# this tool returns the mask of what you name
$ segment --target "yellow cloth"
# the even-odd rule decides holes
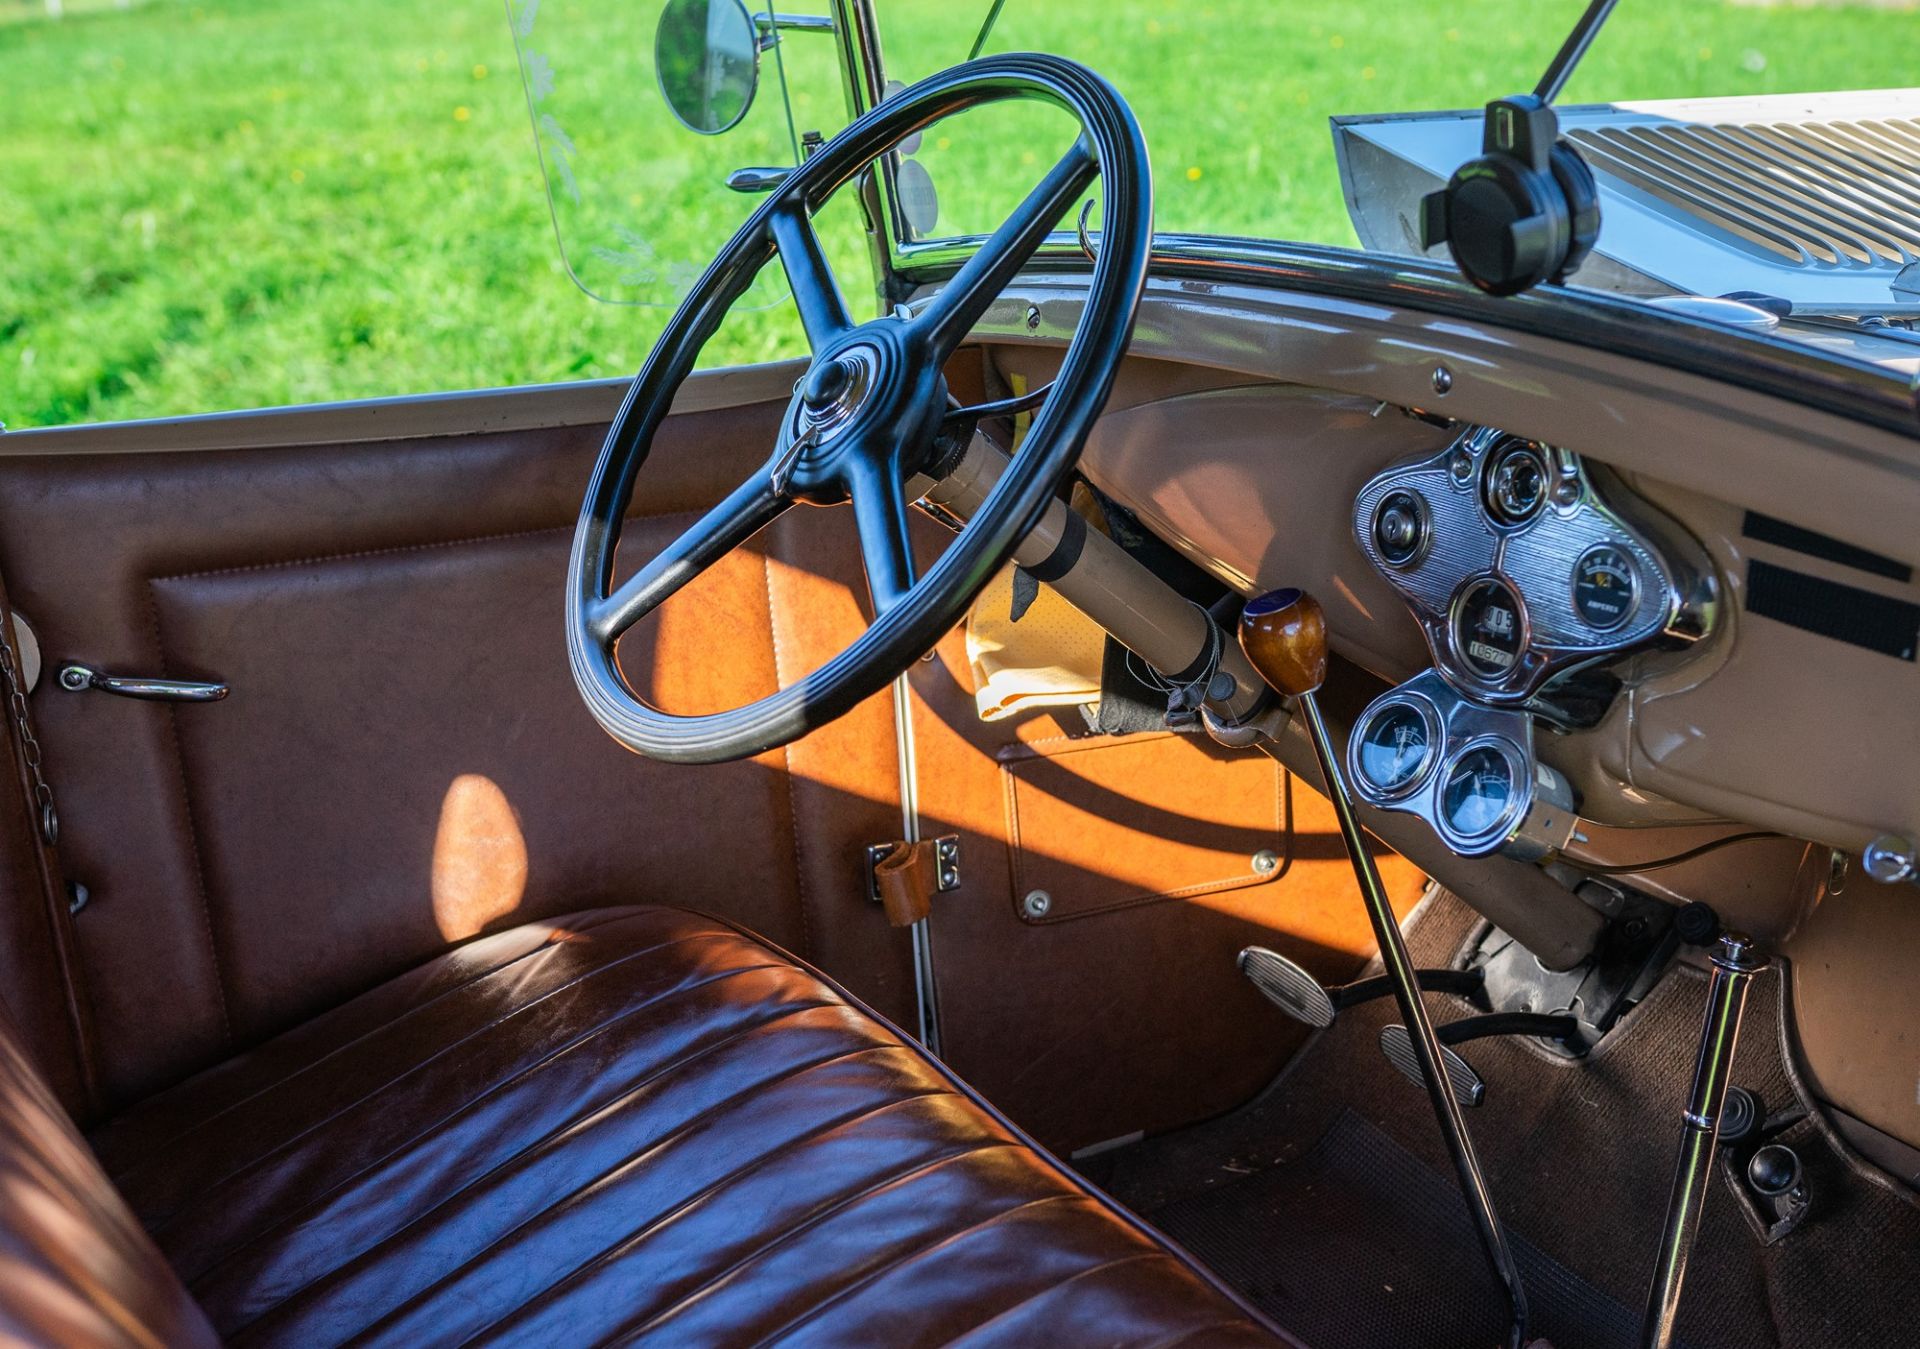
[[[995,721],[1040,708],[1098,703],[1105,632],[1046,584],[1040,583],[1037,597],[1017,622],[1012,620],[1014,566],[1010,564],[994,577],[975,602],[966,621],[966,650],[974,682],[977,711],[982,721]],[[1085,490],[1076,486],[1072,505],[1083,514],[1097,518],[1097,507]]]

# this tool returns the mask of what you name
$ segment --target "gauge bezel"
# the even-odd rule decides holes
[[[1446,641],[1452,667],[1475,683],[1489,690],[1499,690],[1505,687],[1516,672],[1524,669],[1532,647],[1532,624],[1526,600],[1520,588],[1511,578],[1496,570],[1478,573],[1462,581],[1456,588],[1448,606],[1446,621]],[[1490,583],[1502,586],[1511,598],[1519,621],[1520,634],[1512,665],[1494,675],[1481,671],[1462,647],[1459,628],[1462,613],[1467,597],[1480,587]]]
[[[1405,570],[1417,567],[1424,561],[1432,549],[1434,538],[1431,507],[1423,494],[1409,487],[1397,487],[1382,496],[1371,512],[1367,525],[1368,537],[1383,564],[1396,570]],[[1413,503],[1418,530],[1418,536],[1413,550],[1402,560],[1391,557],[1381,543],[1378,531],[1379,522],[1389,502],[1400,496],[1404,496]]]
[[[1630,549],[1617,540],[1594,543],[1578,555],[1570,572],[1568,597],[1572,615],[1594,632],[1604,634],[1613,632],[1632,623],[1638,614],[1642,585],[1639,563]],[[1581,609],[1579,595],[1580,579],[1588,559],[1601,552],[1612,552],[1625,561],[1628,586],[1628,599],[1620,617],[1607,624],[1594,623]]]
[[[1533,786],[1529,756],[1508,737],[1495,733],[1485,733],[1465,740],[1446,754],[1435,783],[1432,820],[1443,841],[1456,853],[1471,856],[1491,851],[1508,837],[1529,806]],[[1446,783],[1452,771],[1464,757],[1482,749],[1492,749],[1504,760],[1510,776],[1508,801],[1494,824],[1474,834],[1465,834],[1455,827],[1447,811],[1445,801]]]
[[[1478,494],[1482,512],[1491,527],[1503,532],[1517,531],[1531,524],[1541,516],[1550,502],[1558,474],[1545,446],[1514,436],[1497,442],[1484,454]],[[1495,483],[1502,466],[1517,456],[1524,456],[1533,461],[1540,478],[1540,492],[1534,504],[1523,514],[1515,515],[1495,505]]]
[[[1349,735],[1347,749],[1348,772],[1366,799],[1373,803],[1399,802],[1418,793],[1431,782],[1437,765],[1442,757],[1446,735],[1444,720],[1435,704],[1422,693],[1397,691],[1369,706]],[[1403,708],[1411,708],[1420,716],[1427,733],[1427,750],[1417,771],[1400,786],[1390,789],[1382,787],[1362,768],[1361,753],[1367,730],[1388,713]]]

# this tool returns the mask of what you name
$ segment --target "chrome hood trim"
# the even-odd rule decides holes
[[[1604,222],[1594,255],[1575,277],[1576,284],[1633,294],[1763,292],[1818,314],[1920,314],[1920,89],[1577,105],[1559,108],[1562,130],[1596,170]],[[1480,148],[1482,113],[1471,111],[1333,118],[1334,141],[1349,212],[1366,248],[1418,256],[1418,202]]]

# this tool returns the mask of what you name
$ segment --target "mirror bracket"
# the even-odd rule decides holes
[[[831,34],[837,31],[834,18],[824,15],[785,14],[774,12],[759,12],[752,15],[753,24],[759,33],[758,47],[763,53],[778,41],[778,33],[782,31],[811,32]]]

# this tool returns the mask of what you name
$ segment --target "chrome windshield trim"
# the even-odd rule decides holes
[[[1450,269],[1425,259],[1365,253],[1354,249],[1242,238],[1163,234],[1156,236],[1151,274],[1177,280],[1235,283],[1393,305],[1481,323],[1648,361],[1771,395],[1911,436],[1920,437],[1920,380],[1875,364],[1826,352],[1770,332],[1735,330],[1605,292],[1547,286],[1504,300],[1484,295]],[[936,284],[950,276],[983,240],[974,238],[911,246],[902,254],[900,275],[915,286]],[[1057,230],[1029,263],[1029,272],[1069,273],[1091,267],[1074,234]]]

